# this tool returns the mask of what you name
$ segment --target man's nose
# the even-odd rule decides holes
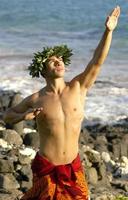
[[[58,60],[55,61],[55,66],[59,64],[61,62]]]

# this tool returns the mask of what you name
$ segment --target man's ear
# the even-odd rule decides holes
[[[41,77],[42,75],[45,79],[46,75],[46,71],[44,69],[41,73]]]

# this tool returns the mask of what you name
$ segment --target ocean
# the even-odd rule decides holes
[[[41,89],[45,85],[45,81],[42,79],[30,78],[27,68],[33,57],[33,53],[41,50],[45,46],[50,46],[62,44],[67,44],[73,51],[72,62],[65,76],[65,80],[70,80],[75,76],[83,71],[92,57],[94,51],[98,44],[105,29],[104,23],[106,18],[113,8],[118,4],[121,8],[121,14],[118,25],[113,34],[113,39],[109,54],[104,64],[95,84],[90,90],[86,99],[85,112],[85,118],[90,121],[105,123],[114,123],[124,118],[128,117],[128,59],[127,55],[128,51],[128,2],[125,0],[92,0],[88,1],[84,0],[67,0],[63,1],[47,0],[48,1],[40,0],[0,0],[0,90],[10,90],[21,91],[23,98]]]

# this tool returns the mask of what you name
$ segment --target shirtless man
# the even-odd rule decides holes
[[[80,133],[81,128],[81,124],[84,117],[84,104],[86,95],[88,91],[95,81],[97,76],[99,73],[101,66],[104,62],[108,53],[111,43],[113,31],[117,25],[119,14],[120,16],[120,8],[117,6],[107,18],[105,25],[105,31],[99,44],[95,51],[93,56],[91,60],[84,71],[75,77],[69,82],[64,82],[65,65],[63,59],[63,55],[59,57],[55,55],[50,57],[46,61],[46,67],[42,74],[46,81],[46,86],[39,91],[24,99],[21,103],[14,107],[9,109],[5,114],[4,118],[5,122],[10,123],[16,123],[22,120],[31,120],[36,118],[37,125],[40,138],[40,146],[39,155],[47,161],[55,166],[66,165],[73,162],[73,160],[77,157],[78,153],[78,141]],[[73,197],[71,198],[66,197],[62,199],[78,199]],[[27,197],[23,199],[32,199]],[[55,199],[61,199],[60,197]],[[83,198],[80,199],[86,199],[85,197]],[[35,199],[40,199],[36,197]]]

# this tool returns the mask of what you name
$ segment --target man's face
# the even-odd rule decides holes
[[[49,58],[46,65],[47,65],[46,70],[46,74],[47,78],[49,76],[55,78],[63,77],[65,72],[65,67],[62,57],[53,56]]]

